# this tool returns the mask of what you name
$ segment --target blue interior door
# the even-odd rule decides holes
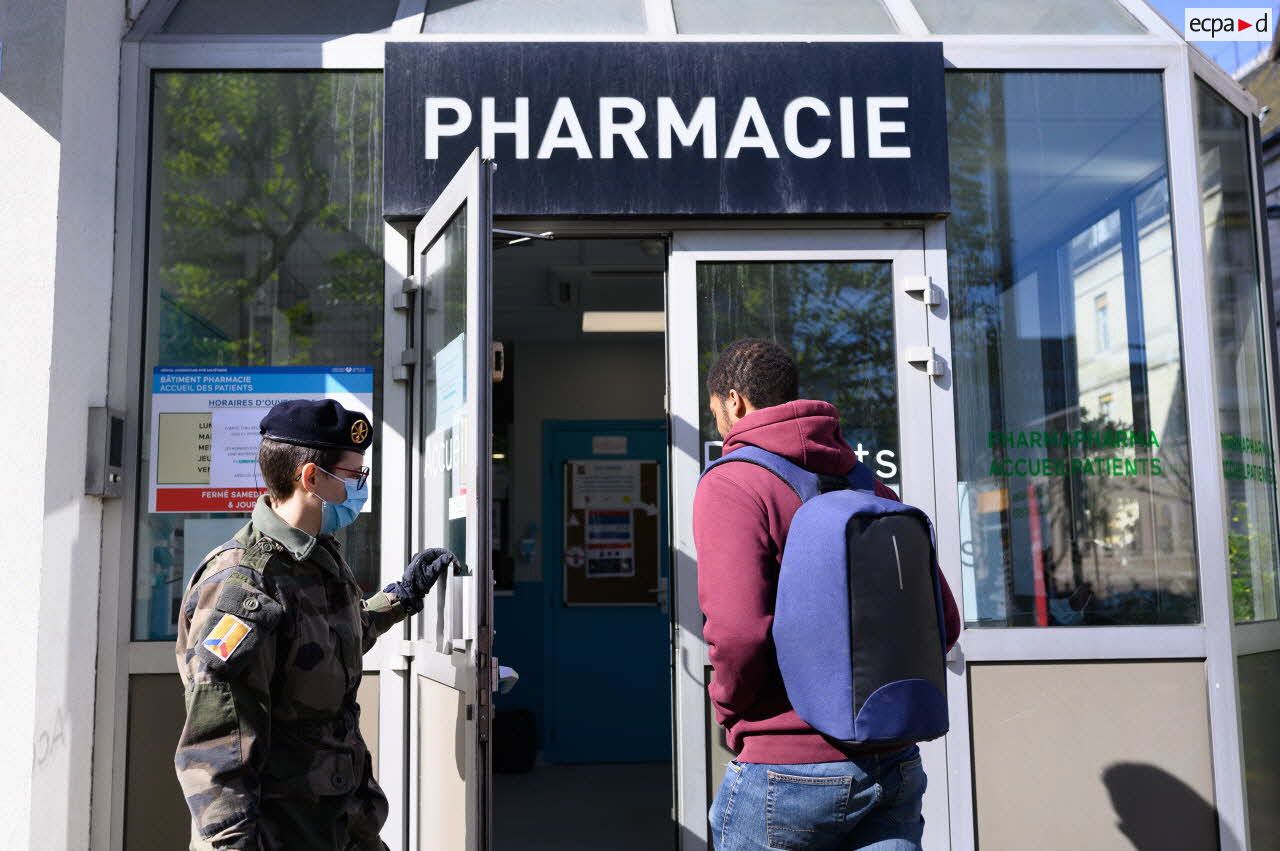
[[[670,645],[666,425],[660,421],[575,421],[544,424],[544,571],[547,611],[546,626],[545,759],[557,763],[631,762],[668,761],[671,757]]]

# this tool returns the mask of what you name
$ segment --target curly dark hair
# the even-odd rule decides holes
[[[787,351],[777,344],[767,340],[747,338],[733,342],[721,352],[708,374],[707,388],[710,395],[725,398],[730,390],[735,390],[755,408],[767,408],[798,399],[798,376],[796,364]]]
[[[260,442],[258,459],[265,483],[274,502],[278,503],[288,499],[293,493],[298,469],[309,462],[327,470],[343,458],[343,450],[305,447],[264,438]]]

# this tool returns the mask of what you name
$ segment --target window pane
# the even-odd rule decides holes
[[[423,254],[421,298],[440,300],[419,306],[424,320],[424,346],[431,353],[432,372],[420,371],[423,382],[419,387],[423,424],[420,455],[423,459],[423,541],[440,542],[465,563],[468,559],[466,512],[456,511],[456,500],[464,500],[468,489],[465,448],[470,426],[466,420],[468,391],[474,390],[466,376],[467,265],[467,219],[465,206],[459,209]]]
[[[356,3],[343,0],[201,0],[181,0],[164,24],[163,32],[179,34],[341,34],[377,32],[392,26],[399,0],[366,0]]]
[[[1172,247],[1160,75],[1152,73],[953,73],[947,79],[953,213],[947,224],[952,320],[965,619],[977,626],[1186,623],[1199,620],[1185,405]]]
[[[642,33],[646,31],[646,23],[641,0],[547,0],[533,4],[522,0],[432,0],[427,6],[424,29],[428,33],[525,33],[548,34],[597,33]]]
[[[1228,553],[1232,576],[1235,618],[1239,621],[1277,618],[1277,512],[1274,450],[1272,446],[1261,278],[1256,248],[1256,225],[1248,140],[1249,127],[1245,117],[1203,83],[1199,83],[1198,122],[1202,198],[1214,335],[1215,374],[1228,530]]]
[[[1120,34],[1146,32],[1141,24],[1113,0],[1073,0],[1069,4],[1056,0],[1006,0],[1002,2],[987,0],[912,0],[930,32],[948,34]]]
[[[1276,707],[1280,698],[1280,650],[1240,656],[1237,661],[1240,695],[1240,707],[1250,840],[1252,848],[1280,848],[1280,808],[1275,805],[1280,798],[1280,727],[1275,722]]]
[[[382,81],[380,73],[164,73],[155,75],[145,344],[146,376],[157,366],[373,366],[375,422],[380,422],[381,400],[383,254],[381,209]],[[145,492],[138,522],[134,635],[137,641],[175,636],[175,608],[188,577],[204,554],[248,519],[246,515],[146,513]],[[376,447],[370,460],[373,510],[338,535],[364,589],[373,590],[377,582],[380,491]],[[142,482],[149,481],[150,394],[144,396]]]
[[[843,435],[860,458],[895,489],[900,478],[896,364],[893,327],[892,266],[890,262],[711,262],[697,264],[699,364],[702,436],[707,456],[718,457],[718,436],[704,381],[719,352],[735,340],[751,337],[772,340],[791,352],[798,366],[801,398],[830,401],[841,411]]]
[[[787,3],[752,1],[745,2],[727,2],[720,0],[673,0],[677,29],[680,33],[703,34],[773,33],[784,34],[870,34],[893,33],[897,30],[882,4],[876,0],[853,0],[846,2],[831,0],[797,0]]]

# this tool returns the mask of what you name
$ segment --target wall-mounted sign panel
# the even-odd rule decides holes
[[[502,177],[494,183],[494,210],[499,215],[944,215],[949,209],[943,58],[940,43],[389,43],[385,47],[385,212],[389,219],[419,218],[474,148],[498,162]]]
[[[563,564],[565,605],[614,605],[657,606],[662,580],[660,462],[643,460],[604,461],[584,459],[565,462],[563,471],[564,493]]]
[[[158,512],[250,513],[259,495],[265,492],[257,462],[261,418],[277,403],[292,399],[334,399],[348,409],[358,411],[372,419],[374,373],[372,367],[305,367],[199,368],[158,367],[154,369],[151,404],[149,511]]]

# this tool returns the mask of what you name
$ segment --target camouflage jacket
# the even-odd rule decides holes
[[[193,819],[191,849],[382,849],[378,832],[387,815],[387,802],[372,775],[370,757],[359,730],[356,694],[362,672],[362,656],[380,635],[409,614],[401,602],[383,591],[366,600],[332,537],[314,538],[280,520],[263,496],[255,508],[251,520],[231,542],[210,554],[192,579],[182,600],[176,654],[185,694],[187,716],[175,756],[177,775]]]

